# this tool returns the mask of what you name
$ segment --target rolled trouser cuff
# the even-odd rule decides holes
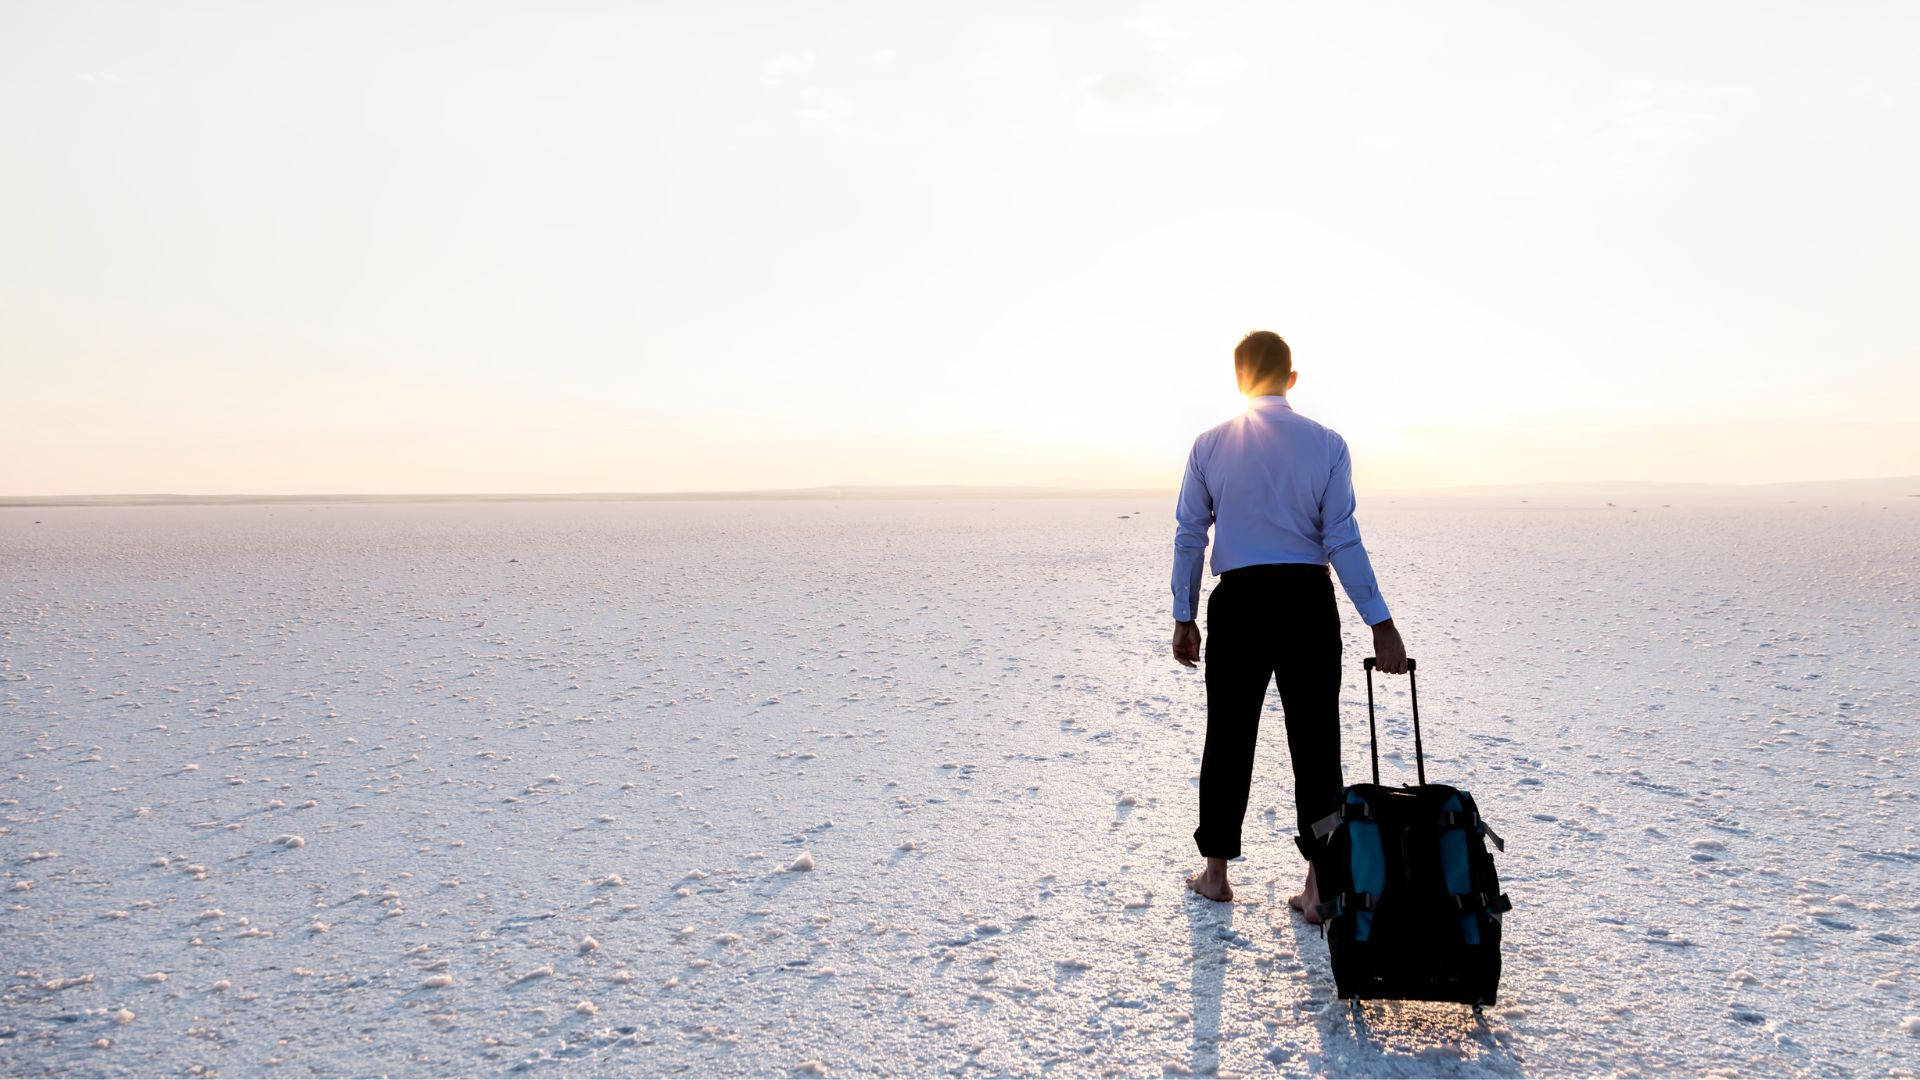
[[[1241,847],[1237,840],[1225,843],[1204,836],[1200,831],[1196,829],[1194,836],[1197,847],[1204,858],[1216,858],[1227,860],[1238,858],[1241,854]]]

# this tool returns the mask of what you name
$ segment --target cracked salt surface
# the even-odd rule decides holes
[[[1501,1001],[1479,1025],[1459,1006],[1373,1004],[1357,1023],[1333,997],[1323,941],[1285,909],[1299,873],[1282,727],[1270,712],[1231,907],[1185,895],[1204,714],[1201,680],[1166,656],[1170,506],[1111,500],[0,509],[0,1073],[169,1074],[1147,1073],[1896,1073],[1914,1068],[1920,1030],[1914,723],[1920,702],[1920,503],[1605,505],[1537,499],[1525,504],[1375,498],[1362,513],[1382,579],[1421,665],[1430,776],[1470,787],[1508,842],[1502,877],[1514,899]],[[1361,627],[1345,609],[1344,756],[1352,779],[1366,763]],[[1383,769],[1411,772],[1403,682],[1382,686]]]

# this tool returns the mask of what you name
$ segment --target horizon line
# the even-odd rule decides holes
[[[1107,487],[1080,485],[859,484],[828,484],[804,487],[624,492],[586,492],[246,493],[125,493],[0,496],[0,508],[45,508],[91,506],[262,505],[283,504],[444,502],[747,501],[862,499],[1128,497],[1159,498],[1175,495],[1175,487]],[[1583,494],[1633,490],[1677,494],[1750,493],[1799,488],[1843,487],[1859,485],[1914,486],[1913,496],[1920,497],[1920,473],[1891,476],[1768,482],[1656,481],[1636,480],[1548,481],[1376,489],[1369,493],[1375,497],[1492,495],[1516,492]]]

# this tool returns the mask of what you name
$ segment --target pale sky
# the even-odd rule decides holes
[[[1290,339],[1301,378],[1293,404],[1348,436],[1362,489],[1553,480],[1771,481],[1920,473],[1920,3],[1242,4],[822,3],[8,3],[0,4],[0,494],[686,490],[871,483],[1175,485],[1193,434],[1236,410],[1230,351],[1243,332],[1268,327]]]

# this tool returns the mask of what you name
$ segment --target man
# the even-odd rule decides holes
[[[1405,649],[1379,590],[1358,530],[1348,448],[1339,434],[1293,411],[1285,395],[1298,381],[1287,342],[1270,331],[1248,334],[1234,350],[1235,375],[1250,404],[1246,412],[1199,435],[1193,446],[1178,499],[1173,577],[1174,659],[1190,668],[1202,659],[1202,636],[1195,619],[1209,526],[1214,528],[1212,571],[1221,579],[1208,599],[1205,683],[1208,717],[1199,791],[1199,824],[1194,836],[1207,867],[1187,882],[1194,891],[1214,901],[1232,900],[1225,862],[1238,856],[1260,714],[1271,676],[1281,697],[1293,770],[1300,850],[1306,854],[1311,824],[1337,808],[1343,793],[1338,720],[1342,644],[1328,565],[1329,561],[1360,616],[1371,627],[1378,671],[1405,673]],[[1304,890],[1288,902],[1310,922],[1319,922],[1317,881],[1310,863]]]

